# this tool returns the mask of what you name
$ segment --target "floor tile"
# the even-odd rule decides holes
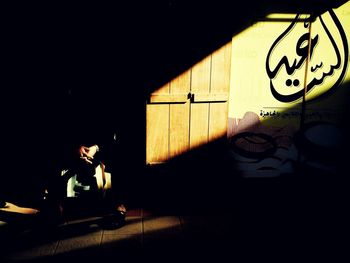
[[[144,234],[159,233],[177,233],[181,231],[181,227],[180,220],[178,216],[161,216],[153,217],[155,216],[152,216],[148,217],[144,217],[143,220],[143,230]]]
[[[69,238],[61,240],[58,245],[57,249],[54,254],[60,254],[68,252],[90,249],[95,250],[100,246],[102,237],[102,231],[101,233],[95,234],[87,234],[79,236]]]
[[[8,259],[12,261],[39,259],[38,258],[48,257],[53,255],[57,247],[59,241],[55,241],[55,242],[48,243],[36,246],[25,248],[22,249],[24,250],[18,250],[8,255],[7,258]]]
[[[125,225],[120,228],[111,230],[104,230],[104,235],[120,235],[122,234],[127,235],[131,235],[135,234],[142,235],[142,218],[140,217],[134,217],[128,216],[127,218],[126,216],[126,221]]]

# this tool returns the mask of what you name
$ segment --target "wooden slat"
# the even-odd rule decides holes
[[[225,103],[210,103],[209,124],[209,141],[212,141],[220,138],[227,135],[228,110],[227,103],[228,102],[223,102]]]
[[[191,93],[208,93],[210,88],[210,79],[211,55],[209,55],[201,61],[192,67],[191,86]]]
[[[204,94],[199,93],[195,93],[194,95],[193,93],[193,102],[226,102],[228,99],[228,93],[208,93]]]
[[[231,44],[228,44],[202,60],[190,69],[151,94],[147,105],[146,140],[146,162],[149,164],[158,164],[163,163],[176,156],[196,147],[200,146],[223,136],[227,133],[228,109],[228,99],[230,80],[231,48]],[[190,91],[193,97],[191,102],[189,99]]]
[[[229,43],[217,50],[212,54],[212,58],[211,79],[211,87],[210,92],[213,93],[229,93],[230,77],[231,54],[231,43]]]
[[[186,93],[178,94],[151,94],[149,99],[149,103],[186,103],[189,99],[189,95],[190,94]]]
[[[147,126],[146,153],[146,159],[147,163],[160,162],[165,162],[168,158],[168,153],[169,147],[168,143],[169,133],[169,104],[154,104],[152,105],[147,105],[147,111],[146,116],[147,120],[146,124]]]
[[[211,94],[229,94],[230,78],[231,52],[231,42],[215,52],[212,56],[211,81]],[[209,141],[211,141],[227,135],[228,109],[228,105],[227,100],[220,103],[210,103],[209,124]]]
[[[190,129],[190,148],[192,149],[208,142],[208,130],[209,108],[209,103],[192,103],[191,106]],[[192,68],[191,87],[191,93],[197,94],[198,93],[209,93],[210,85],[210,76],[211,56],[208,56]]]
[[[170,83],[167,83],[165,84],[161,87],[153,92],[151,93],[154,94],[161,94],[159,95],[169,94],[170,90]]]
[[[208,125],[209,107],[208,103],[200,103],[198,104],[192,104],[191,106],[190,133],[190,149],[192,149],[204,144],[208,143]]]
[[[170,120],[169,128],[170,126],[169,137],[169,157],[172,158],[185,152],[189,151],[189,138],[190,106],[190,102],[188,99],[185,104],[170,104]],[[183,93],[187,95],[190,91],[190,77],[191,72],[188,70],[179,76],[175,79],[171,81],[170,86],[170,93],[175,95]]]
[[[146,113],[146,164],[160,163],[164,162],[168,160],[169,146],[169,104],[147,104]],[[168,83],[162,87],[155,92],[155,94],[169,94],[170,88],[170,84]]]

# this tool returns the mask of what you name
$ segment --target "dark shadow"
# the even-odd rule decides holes
[[[322,147],[309,141],[307,135],[311,128],[328,123],[314,119],[313,112],[306,118],[307,122],[299,131],[298,127],[294,132],[287,134],[281,129],[274,134],[267,131],[261,139],[269,146],[262,152],[247,152],[238,151],[234,144],[240,139],[246,137],[247,133],[237,134],[237,140],[227,141],[226,137],[206,144],[172,159],[166,164],[148,167],[143,183],[142,206],[159,213],[180,214],[195,214],[222,215],[233,214],[237,216],[237,221],[232,223],[237,224],[238,238],[242,251],[248,255],[252,250],[260,256],[292,254],[297,257],[303,254],[309,256],[332,257],[335,252],[342,254],[345,250],[341,239],[346,224],[344,207],[348,198],[346,187],[347,154],[350,139],[345,136],[350,131],[347,119],[348,113],[344,102],[337,126],[341,134],[336,134],[338,142],[334,147]],[[231,157],[234,151],[252,162],[255,158],[260,162],[274,157],[280,167],[290,161],[290,170],[280,170],[277,176],[269,177],[263,176],[246,177],[241,165],[248,167],[252,164]],[[282,148],[279,141],[284,135],[295,145],[297,154],[293,160],[276,158],[276,151]],[[283,112],[289,117],[299,111],[297,119],[301,119],[301,107],[287,109]],[[256,126],[245,128],[256,134],[260,134],[261,130]],[[269,174],[274,172],[273,168],[261,166],[260,171],[265,171]],[[338,88],[345,89],[350,86],[348,80]],[[317,134],[328,142],[327,132]],[[306,109],[314,107],[312,102],[306,104]],[[349,99],[348,93],[344,101]]]
[[[1,258],[5,260],[13,259],[13,261],[38,262],[60,262],[63,260],[75,261],[86,260],[106,260],[114,259],[125,260],[129,262],[135,262],[141,260],[151,260],[154,262],[168,257],[168,261],[177,261],[185,257],[189,259],[204,259],[209,256],[218,259],[224,258],[234,251],[235,253],[234,258],[239,258],[238,249],[231,247],[237,240],[233,237],[234,229],[229,225],[225,225],[225,228],[220,227],[214,230],[210,228],[209,223],[218,222],[217,218],[210,216],[204,216],[202,219],[194,219],[195,221],[183,228],[178,225],[156,230],[149,230],[144,233],[131,234],[109,233],[103,235],[103,242],[94,242],[93,244],[85,243],[81,246],[77,247],[64,248],[63,244],[55,244],[59,240],[63,241],[67,239],[82,236],[93,233],[91,229],[93,221],[86,221],[84,224],[80,223],[74,226],[62,226],[57,229],[56,236],[51,235],[49,240],[43,233],[37,232],[27,233],[17,236],[17,241],[13,236],[5,243],[1,247],[2,249]],[[53,244],[51,247],[51,256],[49,247],[41,256],[39,253],[33,254],[19,254],[25,251],[32,251],[42,244]],[[128,221],[130,225],[141,221],[156,220],[152,217],[144,217],[143,219],[137,218]],[[96,237],[100,229],[96,228]],[[225,224],[230,223],[227,219]],[[199,220],[201,224],[197,224]]]
[[[44,153],[53,141],[57,146],[65,142],[65,134],[76,128],[77,122],[93,125],[97,122],[101,123],[101,129],[114,129],[119,132],[121,143],[121,151],[120,162],[125,173],[136,181],[144,171],[145,149],[145,102],[151,92],[181,73],[230,40],[235,35],[251,25],[258,19],[271,12],[304,13],[323,10],[340,5],[343,1],[285,1],[281,4],[274,1],[257,1],[253,0],[237,4],[219,0],[214,3],[178,1],[169,1],[150,3],[120,3],[113,5],[55,5],[47,4],[43,6],[24,4],[8,8],[5,49],[6,76],[8,81],[2,96],[12,103],[2,109],[5,113],[2,134],[7,151],[5,173],[18,177],[26,185],[19,192],[24,194],[17,199],[23,199],[28,193],[25,188],[38,188],[35,181],[43,179],[33,170],[33,163],[46,163],[51,162]],[[24,146],[33,151],[24,158],[19,153]],[[69,108],[68,104],[73,104],[75,108]],[[88,113],[84,115],[84,108]]]
[[[2,96],[11,102],[10,106],[2,106],[1,111],[5,113],[2,131],[3,145],[7,150],[6,166],[2,176],[6,186],[15,177],[19,184],[4,187],[7,194],[15,194],[14,199],[29,202],[37,197],[34,193],[42,179],[33,168],[41,165],[48,158],[42,150],[53,142],[58,147],[64,139],[58,125],[68,132],[78,117],[90,124],[99,122],[120,132],[121,143],[120,170],[129,180],[126,189],[130,196],[132,206],[141,206],[162,212],[190,214],[204,211],[210,214],[237,212],[239,218],[240,236],[247,249],[264,249],[272,245],[290,252],[296,241],[304,250],[311,242],[312,250],[322,248],[338,237],[336,232],[341,231],[336,219],[343,201],[344,185],[338,186],[338,179],[342,174],[330,178],[327,173],[319,177],[317,171],[304,167],[297,167],[299,174],[266,179],[243,179],[233,172],[227,173],[235,168],[227,154],[230,149],[225,137],[175,158],[163,166],[155,167],[145,167],[145,102],[149,94],[230,40],[234,36],[270,12],[293,13],[323,12],[327,9],[339,6],[346,1],[252,1],[229,4],[218,1],[210,4],[181,1],[170,1],[160,4],[144,4],[134,3],[109,6],[46,6],[47,12],[39,12],[36,7],[28,4],[11,9],[17,16],[7,18],[6,65],[7,84]],[[348,170],[346,157],[348,141],[335,158],[341,160],[340,169]],[[70,100],[77,105],[67,122],[61,116]],[[85,108],[89,109],[87,116],[82,112]]]

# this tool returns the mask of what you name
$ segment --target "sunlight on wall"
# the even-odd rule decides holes
[[[343,108],[346,89],[341,89],[341,82],[350,79],[350,73],[346,66],[349,62],[348,49],[348,39],[345,32],[350,32],[350,2],[348,2],[333,12],[326,12],[314,20],[310,29],[308,24],[304,22],[308,15],[301,15],[293,25],[292,21],[297,15],[285,14],[269,14],[266,21],[258,22],[232,39],[231,85],[230,89],[229,118],[242,119],[246,112],[254,112],[266,123],[281,126],[288,124],[298,126],[300,121],[301,104],[305,83],[308,90],[306,98],[318,112],[308,113],[318,119],[321,109],[337,111]],[[311,33],[310,59],[306,70],[308,49],[309,29]]]
[[[339,154],[344,138],[344,132],[341,128],[347,113],[349,94],[349,86],[350,72],[348,68],[349,58],[350,7],[350,1],[338,8],[311,18],[312,23],[308,22],[308,15],[294,15],[294,19],[290,14],[270,14],[265,21],[260,21],[232,38],[231,81],[229,107],[228,139],[232,161],[232,171],[244,177],[272,177],[284,175],[293,175],[298,172],[295,167],[302,167],[317,174],[324,173],[331,174],[336,172],[340,158]]]
[[[258,22],[238,35],[233,37],[232,42],[231,82],[229,106],[229,117],[241,119],[246,112],[253,112],[259,115],[276,111],[276,109],[280,110],[285,108],[296,107],[300,103],[285,103],[277,101],[272,95],[270,89],[270,80],[266,73],[265,66],[266,56],[268,53],[272,43],[286,27],[286,22]],[[304,72],[300,71],[293,77],[298,77],[303,84]],[[278,52],[281,53],[279,57],[287,55],[282,48],[276,51],[276,59]],[[272,59],[271,63],[274,65],[278,62]],[[291,49],[290,54],[293,54],[295,49]]]
[[[341,119],[348,91],[342,84],[350,80],[350,73],[348,69],[349,57],[349,40],[346,33],[350,31],[350,1],[335,10],[330,10],[311,19],[308,14],[269,14],[264,21],[259,21],[232,38],[232,42],[220,48],[200,61],[192,67],[150,94],[147,106],[146,162],[149,164],[162,163],[172,158],[226,135],[231,136],[237,132],[238,122],[247,117],[241,125],[246,126],[252,121],[265,126],[300,128],[301,122],[318,121],[337,121]],[[307,104],[303,103],[305,94]]]

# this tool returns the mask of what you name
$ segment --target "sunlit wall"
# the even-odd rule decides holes
[[[236,161],[233,167],[246,176],[268,177],[294,173],[298,164],[318,172],[333,172],[336,168],[335,161],[321,156],[325,153],[332,154],[340,143],[342,132],[338,127],[344,119],[350,74],[348,68],[349,58],[350,2],[321,14],[271,14],[232,38],[232,51],[229,108],[228,138],[230,142],[232,158]]]

